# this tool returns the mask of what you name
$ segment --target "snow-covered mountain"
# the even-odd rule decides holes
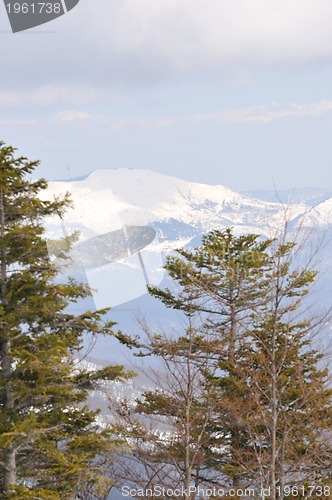
[[[198,244],[202,235],[212,229],[220,229],[232,226],[237,234],[254,233],[271,237],[284,225],[285,219],[289,221],[290,232],[304,232],[310,235],[311,248],[324,241],[321,256],[325,273],[323,277],[325,289],[332,281],[332,191],[325,189],[311,189],[296,190],[296,196],[288,196],[297,202],[285,203],[255,198],[252,193],[240,194],[220,185],[214,186],[186,181],[148,170],[117,169],[113,170],[96,170],[85,178],[50,182],[48,192],[44,195],[49,198],[69,192],[73,203],[63,222],[52,218],[47,221],[48,235],[62,237],[76,229],[80,232],[80,241],[75,254],[76,265],[74,269],[81,279],[86,279],[95,291],[93,299],[96,307],[113,306],[112,318],[125,327],[132,324],[131,312],[138,311],[144,314],[147,310],[152,317],[162,314],[160,306],[146,294],[146,283],[160,284],[166,277],[162,268],[165,255],[181,246]],[[138,244],[136,239],[133,244],[134,248],[130,248],[129,230],[143,230],[147,227],[156,231],[156,238],[146,245]],[[105,263],[86,266],[86,247],[91,252],[104,252],[105,240],[111,251],[103,256]],[[94,351],[93,356],[109,360],[118,353],[111,344],[106,354],[105,342],[100,352]],[[118,258],[120,251],[115,252],[110,242],[112,238],[124,246],[123,258]],[[257,191],[255,195],[271,199],[271,193]]]
[[[270,230],[274,230],[285,218],[285,204],[263,201],[246,195],[237,193],[223,186],[214,186],[186,181],[148,170],[115,169],[117,170],[96,170],[82,180],[51,182],[49,186],[49,192],[58,195],[69,191],[75,207],[68,212],[66,223],[86,231],[87,236],[113,230],[122,225],[164,225],[171,222],[171,226],[177,225],[180,234],[182,228],[189,239],[192,234],[205,232],[213,228],[220,228],[232,225],[240,230],[265,234]],[[307,211],[309,206],[304,203],[287,204],[287,215],[290,220]]]
[[[297,188],[280,190],[276,188],[272,190],[256,190],[244,191],[243,194],[267,201],[281,203],[305,203],[312,207],[332,197],[332,189],[305,187],[303,188]]]

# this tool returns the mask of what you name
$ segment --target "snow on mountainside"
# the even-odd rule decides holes
[[[322,228],[327,228],[332,225],[332,198],[330,198],[320,203],[307,212],[303,218],[304,226],[310,227],[314,227],[319,226]]]
[[[197,233],[206,232],[213,228],[222,228],[232,225],[237,227],[240,232],[257,232],[265,234],[274,229],[284,218],[285,206],[279,203],[273,203],[255,199],[235,192],[225,187],[194,183],[148,170],[115,169],[117,170],[96,170],[82,180],[66,182],[49,182],[49,193],[59,194],[69,191],[75,207],[67,213],[67,223],[89,233],[98,233],[113,230],[123,225],[140,225],[158,223],[172,225],[171,221],[177,224],[181,234],[180,224],[185,228],[189,239]],[[292,219],[305,212],[309,207],[304,204],[288,205],[288,217]]]
[[[320,236],[327,234],[321,256],[326,268],[322,281],[325,288],[320,296],[323,301],[330,297],[332,285],[332,200],[324,190],[299,194],[300,203],[285,204],[261,200],[235,192],[225,187],[190,182],[148,170],[117,169],[113,170],[96,170],[83,179],[50,182],[48,192],[43,195],[48,198],[70,192],[74,207],[68,211],[62,224],[54,219],[47,221],[48,235],[60,237],[74,230],[79,230],[81,241],[90,240],[95,236],[113,233],[119,235],[121,227],[124,235],[126,226],[149,226],[155,229],[158,237],[139,253],[132,252],[122,259],[114,259],[96,268],[87,267],[78,257],[76,269],[78,279],[87,281],[93,290],[93,304],[87,307],[112,307],[111,316],[124,331],[138,331],[133,317],[148,312],[148,318],[155,323],[167,321],[169,311],[146,293],[146,283],[164,286],[166,277],[162,267],[164,254],[182,246],[199,244],[202,235],[212,229],[220,229],[233,226],[236,234],[255,233],[267,236],[275,236],[277,228],[282,226],[286,219],[290,221],[290,238],[296,239],[298,227],[309,228],[314,248],[324,239]],[[111,361],[124,360],[126,353],[121,354],[121,347],[111,339],[99,339],[93,354],[96,358]],[[323,195],[329,198],[321,201]],[[320,202],[314,206],[314,199]]]
[[[83,276],[98,293],[94,298],[96,307],[101,308],[123,304],[145,294],[147,283],[158,285],[164,279],[163,256],[177,248],[199,243],[203,234],[213,229],[222,229],[232,226],[236,234],[254,233],[275,238],[278,228],[282,228],[287,219],[295,228],[306,213],[306,223],[316,228],[326,223],[328,200],[313,208],[303,203],[285,204],[265,201],[237,193],[221,185],[215,186],[187,181],[148,170],[132,169],[117,169],[112,170],[96,170],[83,179],[50,182],[47,197],[51,197],[69,192],[73,203],[73,208],[68,211],[62,224],[56,219],[47,221],[48,236],[61,238],[75,230],[80,231],[80,245],[87,240],[86,251],[82,259],[82,246],[76,248],[73,258],[75,265],[69,273]],[[134,228],[148,226],[156,231],[157,238],[147,245],[141,245],[142,252],[130,248],[127,232]],[[117,286],[109,287],[111,282]]]
[[[276,188],[272,190],[258,190],[244,191],[243,194],[248,195],[261,200],[280,203],[290,203],[294,204],[303,203],[313,207],[326,200],[332,197],[332,189],[322,188],[315,188],[306,187],[302,188],[297,188],[280,190]]]

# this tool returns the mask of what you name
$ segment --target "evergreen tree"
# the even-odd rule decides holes
[[[251,326],[253,312],[258,313],[268,300],[269,282],[268,273],[271,269],[271,260],[268,253],[272,240],[259,240],[258,235],[242,235],[235,237],[230,228],[223,231],[212,231],[202,239],[202,245],[193,251],[180,249],[179,256],[172,256],[167,260],[166,269],[179,287],[179,292],[170,289],[162,290],[155,287],[150,288],[151,294],[164,302],[166,306],[181,310],[187,309],[188,295],[194,296],[191,307],[199,314],[204,326],[205,340],[200,347],[203,352],[209,351],[210,366],[205,368],[204,376],[205,382],[205,391],[211,392],[212,388],[216,386],[216,369],[222,370],[223,376],[217,380],[225,381],[229,376],[238,390],[238,398],[243,397],[238,365],[244,354],[244,348]],[[215,414],[214,435],[219,436],[220,448],[228,450],[227,456],[219,451],[209,460],[210,466],[223,471],[230,484],[235,487],[240,485],[240,478],[244,468],[237,463],[239,455],[244,460],[247,455],[249,440],[243,424],[234,410],[237,402],[229,398],[229,405],[219,409]],[[220,394],[215,393],[215,400],[220,400]]]
[[[150,287],[149,292],[169,307],[184,315],[185,331],[176,335],[163,332],[151,333],[147,327],[148,345],[142,344],[143,352],[161,358],[164,364],[158,382],[164,389],[146,392],[134,411],[134,415],[159,415],[160,421],[168,421],[173,433],[169,440],[160,440],[153,426],[153,433],[144,430],[145,417],[140,428],[140,452],[134,454],[137,462],[137,455],[146,463],[154,480],[163,484],[168,480],[168,487],[176,482],[187,490],[190,485],[228,485],[230,477],[235,485],[237,481],[237,469],[232,463],[230,443],[236,443],[237,448],[245,449],[241,427],[230,411],[220,420],[221,411],[216,389],[221,360],[225,360],[234,367],[243,342],[243,336],[250,321],[250,312],[265,300],[268,281],[265,275],[270,263],[266,251],[271,241],[260,242],[256,235],[234,237],[230,229],[223,232],[213,231],[203,239],[202,246],[194,251],[178,250],[179,256],[172,256],[167,259],[166,269],[175,283],[174,287],[165,289]],[[137,434],[137,426],[130,426],[127,419],[123,427],[123,434]],[[130,339],[122,337],[122,341],[131,343]],[[196,498],[192,492],[189,498]],[[168,474],[164,479],[165,469]]]
[[[101,321],[105,311],[87,312],[76,316],[68,312],[68,305],[85,297],[89,292],[87,287],[72,280],[60,282],[58,270],[51,263],[47,251],[43,223],[44,217],[55,215],[61,217],[69,202],[68,197],[43,202],[38,195],[48,186],[45,180],[31,180],[30,175],[38,164],[23,157],[16,157],[14,149],[0,142],[0,269],[1,273],[0,312],[0,490],[2,497],[57,499],[72,498],[84,488],[97,493],[106,492],[110,485],[102,465],[102,453],[111,447],[111,435],[97,426],[97,412],[91,411],[86,404],[88,391],[102,379],[112,379],[128,376],[119,365],[90,373],[80,369],[74,356],[82,347],[82,341],[85,334],[111,334],[114,323]]]
[[[207,465],[215,454],[214,450],[220,441],[213,426],[216,402],[209,393],[209,387],[204,387],[203,373],[210,365],[209,351],[202,352],[202,342],[206,345],[206,340],[199,327],[199,319],[193,314],[188,314],[186,332],[165,332],[153,333],[144,326],[145,339],[140,345],[140,356],[158,356],[158,369],[154,369],[151,378],[154,387],[144,391],[136,403],[120,401],[117,408],[115,404],[111,405],[112,410],[116,409],[119,416],[118,433],[131,443],[132,450],[117,459],[116,476],[128,486],[129,483],[144,490],[153,490],[157,486],[169,491],[181,490],[185,499],[195,498],[190,490],[192,486],[199,488],[221,475],[216,470],[213,479],[212,468]]]
[[[208,431],[215,441],[200,468],[204,473],[200,479],[208,484],[209,473],[220,470],[220,484],[236,488],[268,488],[272,500],[284,498],[284,488],[289,486],[328,485],[331,480],[332,439],[332,392],[328,385],[328,371],[321,367],[322,355],[313,348],[313,336],[323,331],[327,316],[310,318],[304,300],[317,274],[307,269],[297,269],[292,261],[295,244],[282,241],[260,240],[258,235],[234,236],[232,230],[213,231],[203,238],[201,247],[192,250],[178,250],[179,256],[170,256],[165,267],[175,283],[174,287],[163,290],[152,286],[149,292],[168,307],[182,312],[187,316],[196,315],[201,321],[199,342],[195,342],[195,355],[190,358],[191,369],[200,368],[200,386],[193,399],[209,393],[209,408],[214,410],[210,414],[208,427],[204,427],[204,418],[197,420],[191,429]],[[150,395],[139,408],[141,413],[147,413],[158,404],[159,415],[168,415],[171,407],[166,399],[154,398]],[[188,358],[188,352],[178,349],[176,355],[184,360]],[[209,362],[204,367],[198,363],[208,354]],[[171,345],[166,338],[162,350],[167,352]],[[178,456],[178,449],[173,446],[174,456]],[[299,489],[296,494],[299,498],[304,492]],[[177,415],[186,414],[179,409]]]
[[[327,486],[331,479],[332,439],[332,391],[328,386],[328,369],[322,367],[323,354],[314,349],[313,343],[317,334],[324,331],[326,316],[317,314],[312,319],[305,305],[305,299],[315,278],[316,273],[306,268],[298,269],[294,267],[292,251],[295,247],[294,243],[279,242],[271,250],[271,268],[267,275],[269,288],[266,302],[261,309],[252,311],[251,325],[246,334],[246,342],[236,364],[236,374],[225,360],[219,366],[229,375],[219,379],[220,389],[217,393],[223,408],[230,408],[242,424],[246,437],[246,454],[232,448],[243,476],[258,488],[268,488],[271,500],[286,498],[285,487],[292,486],[299,497],[305,496],[304,485]]]

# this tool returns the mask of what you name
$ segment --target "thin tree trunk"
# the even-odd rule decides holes
[[[280,286],[280,278],[279,273],[280,267],[280,261],[278,258],[277,267],[277,278],[275,286],[275,298],[273,320],[271,350],[271,426],[271,431],[270,470],[270,478],[271,500],[277,500],[277,490],[276,486],[277,474],[276,467],[277,469],[277,437],[278,415],[278,405],[277,392],[278,372],[276,355],[277,345],[278,315]]]
[[[185,496],[188,500],[191,498],[191,494],[189,493],[191,484],[192,469],[190,448],[191,438],[191,416],[192,394],[192,387],[191,364],[191,358],[192,340],[191,336],[192,334],[190,331],[190,348],[189,355],[187,359],[187,377],[186,400],[186,405],[185,428],[185,491],[188,492]]]
[[[230,309],[231,328],[230,330],[229,349],[228,353],[229,357],[229,360],[233,367],[235,360],[235,347],[237,331],[237,321],[236,312],[234,304],[231,304]],[[231,301],[233,300],[231,296]]]
[[[237,315],[234,303],[231,303],[230,308],[230,314],[231,324],[229,344],[229,351],[228,353],[230,365],[234,371],[235,362],[236,362],[235,356],[236,346],[237,333],[238,335],[237,326]],[[234,474],[232,481],[232,485],[234,489],[238,489],[240,486],[240,474]],[[233,428],[231,431],[232,440],[234,443],[234,439],[237,439],[237,422],[235,418],[233,421]],[[233,302],[233,297],[231,293],[230,301]],[[235,371],[231,376],[236,377]]]
[[[276,500],[276,459],[277,445],[276,441],[277,427],[277,389],[276,376],[277,378],[276,369],[276,358],[275,354],[276,341],[275,336],[276,334],[275,329],[276,331],[275,324],[273,330],[272,347],[272,363],[271,370],[272,374],[271,387],[271,452],[270,471],[271,493],[271,500]]]
[[[285,482],[285,447],[286,431],[286,427],[283,431],[281,446],[279,462],[279,469],[280,489],[279,500],[283,500],[284,496]]]
[[[16,448],[10,444],[5,450],[4,455],[4,492],[8,492],[10,490],[10,486],[15,485],[17,481],[16,472]]]
[[[4,397],[4,407],[10,415],[14,408],[14,401],[13,388],[11,380],[12,369],[11,340],[2,323],[0,332],[1,334],[1,361],[2,377],[5,382]],[[3,240],[5,233],[5,218],[4,195],[2,189],[0,192],[0,234],[2,242],[0,250],[1,258],[1,305],[5,310],[8,304],[7,299],[7,268],[6,249]],[[10,486],[16,484],[16,449],[13,444],[9,444],[4,451],[4,491],[7,492],[9,490]],[[6,423],[10,423],[11,418],[9,415]]]
[[[191,496],[189,493],[190,489],[191,481],[191,471],[190,448],[190,402],[191,401],[187,400],[186,405],[187,405],[186,410],[186,419],[185,442],[185,491],[188,491],[188,494],[186,494],[186,498],[189,500]]]

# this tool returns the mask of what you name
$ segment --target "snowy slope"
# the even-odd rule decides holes
[[[96,170],[83,180],[67,182],[53,182],[49,184],[49,193],[58,195],[69,191],[74,203],[74,209],[68,212],[67,223],[80,228],[84,227],[97,234],[118,228],[121,224],[130,225],[141,225],[172,220],[190,226],[200,232],[205,232],[213,228],[219,228],[231,225],[242,227],[240,231],[266,233],[279,225],[284,218],[285,206],[279,203],[273,203],[255,199],[235,192],[225,187],[194,183],[161,174],[148,170],[138,170],[119,169],[115,170]],[[305,212],[309,207],[304,204],[288,205],[288,217],[292,219]]]
[[[237,193],[225,187],[194,183],[147,170],[118,169],[114,170],[96,170],[83,179],[51,182],[45,196],[49,198],[69,192],[73,201],[73,208],[67,212],[63,225],[56,219],[46,221],[49,236],[61,236],[75,229],[80,231],[82,241],[128,226],[141,226],[148,225],[156,230],[158,237],[140,253],[146,270],[144,275],[137,253],[99,268],[86,270],[81,266],[79,278],[88,282],[94,290],[93,298],[96,308],[112,306],[111,317],[126,331],[135,331],[134,315],[146,315],[155,323],[164,321],[167,315],[163,307],[146,294],[147,278],[149,283],[160,284],[166,278],[162,269],[165,253],[186,245],[198,244],[202,235],[212,229],[233,226],[236,233],[254,233],[273,237],[286,219],[290,221],[290,231],[294,230],[295,238],[299,227],[313,232],[312,240],[313,246],[324,238],[326,243],[321,255],[326,271],[323,277],[323,285],[329,287],[330,292],[323,294],[327,297],[331,291],[332,277],[332,221],[332,200],[326,191],[299,193],[299,203],[287,204],[272,202]],[[116,341],[110,339],[100,339],[93,354],[96,358],[112,361],[124,360]],[[322,202],[322,195],[328,197]]]
[[[85,178],[67,181],[50,182],[46,197],[50,198],[69,192],[74,205],[66,214],[64,221],[60,224],[59,219],[47,220],[48,236],[53,237],[62,237],[76,230],[80,232],[80,242],[111,233],[114,242],[116,231],[125,235],[127,226],[149,226],[156,231],[157,237],[139,253],[136,251],[123,254],[123,258],[112,259],[113,252],[109,251],[109,264],[90,269],[85,266],[78,246],[72,258],[74,265],[70,271],[74,275],[78,273],[80,278],[87,280],[92,288],[98,291],[93,298],[97,308],[120,305],[133,300],[146,293],[146,283],[159,285],[164,278],[163,261],[165,254],[189,244],[199,244],[202,235],[212,229],[221,229],[232,226],[236,234],[254,233],[269,237],[275,237],[278,229],[283,227],[285,220],[291,221],[294,227],[298,226],[304,215],[306,228],[310,224],[316,228],[322,225],[330,224],[329,213],[332,198],[313,208],[303,203],[287,204],[259,200],[252,197],[237,193],[221,185],[215,186],[190,182],[148,170],[130,169],[117,169],[113,170],[96,170]],[[103,260],[90,253],[87,259],[92,262]],[[93,239],[91,248],[100,246],[99,242],[95,244]]]
[[[306,213],[303,218],[303,222],[305,226],[310,227],[315,227],[320,226],[318,227],[329,229],[332,225],[332,198],[330,198],[318,204]]]
[[[297,188],[281,190],[277,188],[272,190],[257,190],[245,191],[242,193],[261,200],[280,203],[280,202],[297,204],[300,203],[304,203],[312,207],[332,197],[332,189],[322,188],[302,187],[304,188]]]

